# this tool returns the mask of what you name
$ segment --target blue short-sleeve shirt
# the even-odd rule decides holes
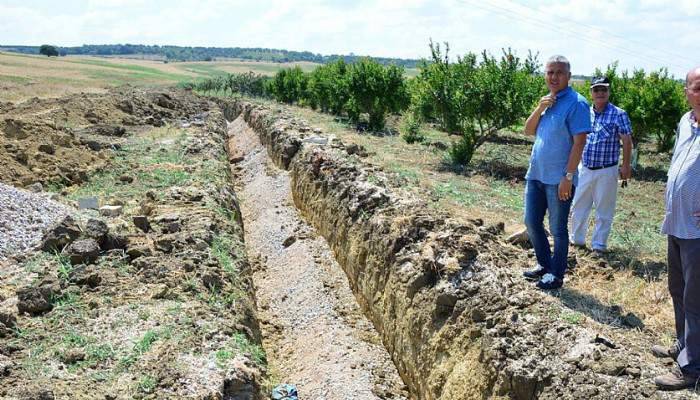
[[[546,184],[558,184],[566,172],[566,167],[573,143],[573,136],[580,134],[585,134],[591,131],[590,108],[584,97],[574,91],[570,86],[556,94],[557,99],[554,105],[542,113],[537,129],[526,179],[540,181]],[[574,177],[574,185],[577,185],[577,177],[575,172]]]

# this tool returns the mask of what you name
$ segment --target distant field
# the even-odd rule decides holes
[[[311,71],[317,64],[304,62],[300,63],[278,63],[229,60],[225,61],[203,62],[165,63],[161,61],[150,60],[73,56],[53,58],[0,52],[0,101],[10,101],[15,102],[34,97],[54,97],[69,93],[84,92],[99,92],[111,87],[127,84],[142,86],[170,85],[198,78],[228,73],[237,73],[251,71],[269,76],[274,74],[278,69],[299,65],[304,71]]]

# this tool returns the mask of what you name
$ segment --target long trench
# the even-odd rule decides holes
[[[356,302],[343,271],[334,259],[328,244],[300,215],[293,203],[288,172],[277,168],[269,158],[256,133],[240,117],[229,124],[229,150],[238,158],[234,170],[237,182],[248,257],[255,264],[254,281],[264,343],[270,365],[271,382],[296,384],[301,399],[327,400],[364,399],[407,399],[407,390],[372,324],[362,313]]]

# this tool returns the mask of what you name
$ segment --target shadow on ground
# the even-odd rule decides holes
[[[557,293],[553,293],[553,295],[559,297],[563,305],[572,310],[585,315],[599,323],[619,328],[630,329],[644,329],[644,323],[638,316],[631,312],[623,313],[622,307],[615,305],[608,306],[602,303],[592,295],[568,288],[564,287]]]

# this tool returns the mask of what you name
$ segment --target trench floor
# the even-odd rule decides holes
[[[289,383],[297,385],[301,399],[328,400],[365,399],[408,399],[407,391],[370,321],[363,315],[352,293],[343,270],[335,261],[327,243],[301,216],[293,204],[288,173],[274,166],[257,135],[240,117],[229,125],[230,148],[234,148],[245,158],[234,167],[244,224],[246,247],[249,258],[254,265],[254,281],[259,315],[273,383]]]

